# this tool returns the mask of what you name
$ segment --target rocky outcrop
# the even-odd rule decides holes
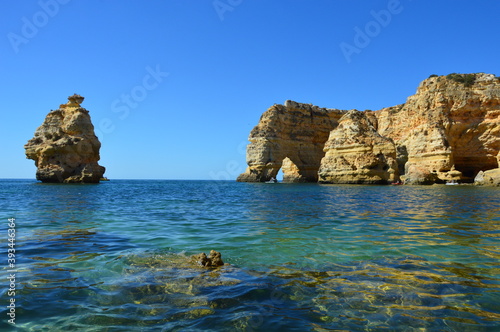
[[[399,180],[398,169],[396,159],[396,148],[394,142],[389,138],[381,136],[376,130],[373,124],[374,119],[369,117],[366,113],[354,110],[348,112],[340,119],[337,127],[331,131],[329,138],[324,147],[325,155],[321,162],[319,173],[319,183],[339,183],[356,184],[360,183],[373,184],[385,184]]]
[[[221,256],[221,253],[213,250],[211,250],[208,256],[204,253],[199,253],[201,254],[194,255],[191,257],[191,261],[196,264],[203,267],[215,268],[224,265],[224,261],[223,263]]]
[[[474,184],[476,185],[487,186],[500,186],[500,167],[499,168],[495,168],[490,170],[484,171],[480,171],[476,176],[474,179]],[[500,166],[500,152],[499,152],[497,156],[498,165]]]
[[[491,170],[485,171],[480,171],[476,176],[474,180],[474,184],[484,186],[500,186],[500,168],[496,168]]]
[[[101,145],[95,134],[88,111],[80,106],[84,98],[76,94],[67,98],[70,102],[60,105],[59,109],[51,111],[46,117],[43,123],[35,132],[34,136],[25,146],[26,158],[34,160],[37,167],[36,179],[43,182],[58,183],[98,183],[106,170],[97,163],[100,158],[99,151]]]
[[[500,150],[500,78],[490,74],[479,73],[475,74],[452,74],[445,76],[431,76],[420,84],[415,95],[409,97],[406,103],[372,112],[344,111],[329,109],[287,101],[284,105],[274,105],[263,114],[259,123],[251,132],[247,149],[248,170],[238,177],[238,181],[266,181],[275,176],[281,167],[284,173],[284,180],[295,182],[356,183],[386,183],[398,180],[398,175],[408,184],[424,184],[443,183],[450,180],[471,182],[480,171],[487,171],[499,167],[497,156]]]
[[[394,139],[398,152],[398,163],[407,183],[426,183],[443,182],[449,180],[460,180],[470,182],[479,171],[498,167],[496,156],[500,148],[500,81],[492,74],[473,74],[463,75],[453,74],[447,76],[431,77],[421,83],[415,95],[409,97],[405,104],[380,110],[375,112],[379,134]]]
[[[250,143],[247,148],[247,159],[248,167],[245,173],[241,174],[236,180],[246,182],[265,182],[276,176],[279,170],[283,167],[284,181],[291,182],[316,182],[318,178],[318,172],[321,160],[324,155],[323,147],[331,130],[337,126],[337,121],[344,114],[341,110],[320,108],[309,104],[302,104],[287,100],[284,105],[275,105],[269,108],[262,116],[259,123],[251,132],[249,138]]]

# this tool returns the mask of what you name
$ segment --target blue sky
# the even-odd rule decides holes
[[[234,179],[246,167],[244,150],[249,132],[258,122],[260,116],[269,106],[289,99],[328,108],[374,110],[402,103],[415,92],[419,82],[433,74],[484,72],[500,75],[500,27],[498,23],[499,1],[427,0],[338,1],[334,0],[211,0],[201,1],[171,0],[129,1],[107,0],[0,1],[0,134],[2,138],[0,178],[34,178],[36,169],[32,160],[25,159],[23,145],[30,139],[49,111],[66,102],[67,96],[77,93],[86,97],[82,106],[89,110],[98,135],[102,143],[100,164],[108,168],[105,175],[112,179]]]

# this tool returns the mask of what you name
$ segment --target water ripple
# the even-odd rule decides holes
[[[376,186],[286,185],[249,184],[211,181],[112,181],[98,185],[45,185],[27,181],[2,180],[0,190],[0,213],[4,219],[16,217],[18,285],[16,291],[18,329],[29,331],[83,330],[88,331],[159,331],[191,330],[215,331],[402,330],[486,331],[500,329],[500,196],[497,188],[434,186],[430,187]],[[186,265],[189,255],[212,249],[220,251],[228,265],[215,271]],[[0,278],[6,280],[8,270],[4,266]],[[6,233],[6,223],[1,223],[0,232]],[[5,297],[8,288],[0,290]]]

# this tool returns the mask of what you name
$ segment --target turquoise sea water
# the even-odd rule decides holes
[[[500,331],[500,189],[469,186],[332,186],[313,184],[259,184],[206,181],[145,181],[117,180],[94,185],[65,185],[43,184],[28,180],[0,180],[1,294],[1,331],[10,330],[7,304],[15,298],[15,327],[21,331],[325,331],[335,330],[356,331]],[[8,237],[8,218],[16,218],[15,296],[9,296]],[[218,250],[228,265],[212,271],[189,264],[189,255]]]

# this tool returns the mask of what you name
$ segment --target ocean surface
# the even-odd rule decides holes
[[[469,186],[387,186],[239,183],[228,181],[113,180],[96,185],[65,185],[43,184],[30,180],[0,180],[1,296],[0,331],[13,330],[8,313],[14,312],[17,331],[380,331],[500,331],[500,189]],[[190,263],[190,255],[219,250],[226,265],[217,269],[208,269]],[[9,234],[15,234],[15,260],[8,264]],[[9,224],[8,218],[15,218],[15,225]],[[16,308],[8,308],[13,298]]]

